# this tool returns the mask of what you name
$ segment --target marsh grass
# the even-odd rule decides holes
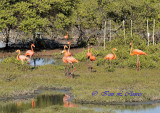
[[[53,64],[49,65],[41,66],[35,69],[31,70],[23,71],[16,67],[18,66],[13,64],[11,65],[4,65],[0,64],[0,88],[1,86],[0,95],[1,97],[8,96],[12,96],[22,94],[27,94],[32,93],[38,88],[53,87],[62,89],[67,87],[72,89],[71,90],[70,92],[74,95],[75,99],[76,102],[80,102],[81,103],[82,101],[99,103],[99,102],[103,103],[108,102],[125,102],[140,101],[155,100],[160,98],[159,81],[160,81],[159,74],[160,74],[158,69],[143,69],[140,71],[136,71],[135,69],[121,68],[116,68],[115,71],[111,72],[107,72],[104,68],[104,66],[98,66],[94,65],[94,70],[95,68],[96,72],[91,72],[87,69],[86,65],[87,64],[82,62],[82,63],[75,64],[75,65],[77,69],[74,74],[80,76],[74,76],[76,77],[72,79],[68,79],[65,75],[64,77],[64,67],[61,65],[58,66]],[[122,94],[122,96],[102,96],[101,93],[107,91],[108,91],[115,94],[119,93],[121,91],[125,92],[129,91],[133,91],[135,93],[142,93],[142,96],[125,96],[125,93]],[[6,80],[6,76],[10,76],[11,74],[14,78],[13,80],[9,81]],[[99,95],[93,96],[92,96],[92,91],[97,91]]]

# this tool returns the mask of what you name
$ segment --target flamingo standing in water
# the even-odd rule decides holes
[[[31,59],[31,56],[35,55],[34,54],[33,47],[35,47],[35,45],[33,44],[31,44],[31,50],[26,51],[25,56],[30,56]]]
[[[113,48],[112,52],[113,52],[113,54],[111,53],[107,54],[104,59],[109,60],[110,62],[110,67],[111,69],[111,60],[117,59],[116,58],[116,54],[115,56],[114,50],[118,51],[117,50],[116,48]]]
[[[91,48],[91,53],[90,57],[89,57],[91,62],[95,61],[96,59],[97,58],[93,55],[92,54],[92,45]],[[91,67],[91,71],[92,73],[92,68],[93,68],[91,65],[90,69]]]
[[[25,60],[29,62],[30,62],[30,58],[29,58],[24,55],[20,55],[20,50],[18,50],[17,49],[16,54],[18,51],[17,60],[21,60],[23,65],[23,61],[25,61]]]
[[[139,55],[144,55],[148,56],[146,53],[141,50],[137,49],[134,49],[132,52],[133,46],[133,45],[134,44],[130,43],[131,48],[130,53],[130,55],[134,56],[132,55],[137,55],[137,72],[138,70],[138,65],[139,67],[139,72],[140,70],[140,66]]]
[[[72,68],[73,66],[76,71],[75,65],[74,67],[73,63],[76,62],[78,63],[78,59],[77,61],[74,57],[70,56],[65,56],[62,58],[68,62],[66,63],[70,63],[71,65],[71,74],[70,74],[71,76],[74,71],[72,73]],[[62,53],[67,53],[67,51],[65,50],[63,50]]]
[[[65,39],[68,39],[68,33],[67,31],[67,35],[64,36]]]

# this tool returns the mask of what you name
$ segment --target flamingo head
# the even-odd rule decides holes
[[[112,49],[117,51],[117,49],[115,48]]]
[[[92,49],[92,44],[91,47]]]
[[[30,45],[33,47],[35,47],[35,45],[33,44]]]
[[[132,46],[132,42],[131,41],[130,46]]]
[[[62,54],[66,52],[66,50],[64,50],[60,53]]]
[[[89,47],[89,42],[88,45]]]
[[[68,48],[65,44],[64,49],[67,48]]]
[[[16,52],[16,53],[21,51],[19,50],[19,48]]]

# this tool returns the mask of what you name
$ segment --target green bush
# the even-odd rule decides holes
[[[93,48],[92,52],[96,57],[96,61],[94,62],[97,66],[104,65],[105,61],[104,58],[107,54],[112,53],[112,49],[115,48],[117,48],[118,51],[114,51],[117,57],[115,60],[112,60],[112,67],[118,67],[123,68],[127,67],[132,68],[136,68],[137,66],[137,57],[136,55],[132,56],[130,55],[130,51],[131,47],[130,46],[130,42],[134,43],[133,44],[133,49],[139,49],[145,52],[149,56],[141,55],[139,56],[140,64],[141,64],[141,68],[157,68],[160,63],[160,44],[153,45],[147,46],[146,44],[146,40],[143,40],[139,37],[135,35],[132,36],[134,37],[126,37],[126,39],[122,38],[113,39],[112,41],[108,42],[106,42],[106,47],[105,51],[103,50],[97,50]],[[81,59],[86,59],[86,55],[87,51],[86,51],[82,53],[79,53],[81,61],[86,61]],[[109,62],[107,62],[106,65],[109,65]],[[85,55],[82,54],[86,53],[85,54]]]

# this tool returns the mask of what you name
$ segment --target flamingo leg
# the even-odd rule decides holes
[[[110,61],[110,69],[111,67],[111,59]]]
[[[65,77],[66,75],[66,66],[68,65],[64,64],[65,68],[64,67]]]
[[[139,62],[139,72],[140,70],[140,60]]]
[[[74,67],[73,63],[71,63],[71,73],[70,75],[72,79],[72,75],[76,70],[75,65]],[[72,69],[73,67],[74,69],[73,71]]]
[[[138,67],[139,57],[137,54],[137,70],[138,72]]]
[[[91,63],[91,66],[90,67],[92,73],[92,61]]]

